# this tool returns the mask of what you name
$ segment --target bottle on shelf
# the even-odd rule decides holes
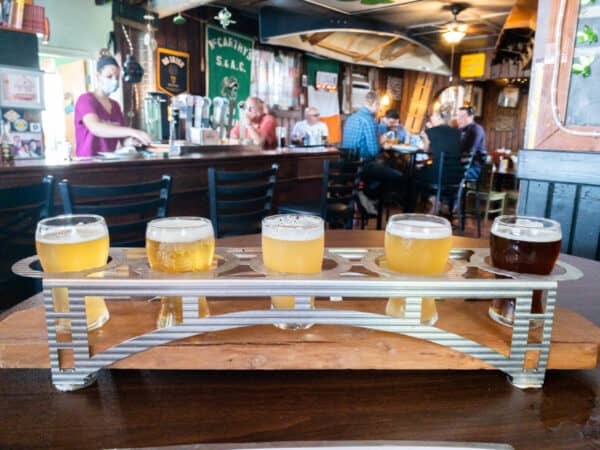
[[[0,138],[0,142],[1,156],[2,161],[11,161],[13,158],[13,142],[12,137],[10,131],[10,123],[3,123],[2,126],[2,134]]]

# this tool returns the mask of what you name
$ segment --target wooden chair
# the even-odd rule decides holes
[[[41,182],[33,185],[0,189],[0,246],[4,255],[0,260],[0,291],[2,295],[0,310],[7,308],[18,302],[32,295],[41,289],[40,283],[36,283],[31,279],[18,277],[11,272],[11,265],[20,259],[35,254],[35,233],[37,222],[54,214],[53,200],[54,192],[54,180],[52,176],[45,176]]]
[[[465,195],[467,204],[470,197],[479,195],[481,201],[485,201],[484,219],[484,223],[488,222],[489,214],[504,213],[506,197],[506,193],[502,192],[494,191],[494,168],[493,164],[485,164],[481,172],[481,179],[477,186],[471,183],[467,184]]]
[[[321,196],[320,201],[315,201],[292,203],[283,205],[278,208],[279,213],[319,215],[332,228],[339,228],[352,229],[355,210],[354,206],[357,201],[358,188],[362,169],[362,162],[341,159],[337,161],[324,160],[323,165],[323,178]]]
[[[58,183],[65,214],[96,214],[104,217],[108,226],[111,245],[125,247],[132,246],[141,247],[145,246],[145,233],[147,222],[153,219],[167,216],[171,185],[171,176],[163,175],[161,179],[156,181],[129,185],[71,185],[67,179]]]
[[[209,168],[208,175],[210,206],[210,217],[217,237],[232,236],[259,233],[261,229],[261,222],[264,217],[270,214],[274,189],[276,183],[278,164],[273,164],[270,169],[258,171],[249,171],[237,172],[217,171],[213,168]]]

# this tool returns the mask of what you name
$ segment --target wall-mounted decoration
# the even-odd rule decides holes
[[[482,87],[477,86],[473,86],[471,95],[470,104],[474,109],[475,113],[475,117],[482,117],[483,113],[483,91]]]
[[[600,19],[598,15],[599,1],[580,1],[576,32],[574,38],[574,48],[569,85],[568,100],[565,121],[567,125],[584,126],[600,126],[600,92],[597,88],[600,82],[600,41],[598,35],[600,31]]]
[[[485,73],[486,57],[485,53],[481,52],[482,53],[477,53],[465,54],[461,55],[460,64],[460,78],[479,78],[483,77]]]
[[[387,78],[387,88],[386,90],[389,94],[392,100],[397,101],[402,101],[402,94],[403,78],[390,75]]]
[[[498,106],[508,108],[517,108],[519,100],[520,91],[519,87],[515,86],[506,86],[500,91],[498,101]]]
[[[315,88],[318,89],[323,89],[331,91],[337,90],[338,77],[337,73],[321,71],[317,71],[316,75],[316,79]]]
[[[9,108],[44,109],[43,94],[43,79],[42,81],[43,72],[18,69],[4,67],[0,67],[0,107]]]
[[[157,69],[157,89],[170,95],[177,95],[189,91],[189,82],[190,78],[189,73],[190,69],[189,65],[190,53],[181,52],[163,48],[158,48],[156,61]]]
[[[237,96],[234,100],[238,102],[244,100],[249,96],[252,70],[252,59],[254,42],[252,38],[220,29],[210,25],[206,27],[207,95],[212,98],[222,96],[223,80],[227,79],[230,83],[233,77],[237,82]]]
[[[496,131],[514,131],[516,124],[516,115],[513,109],[507,108],[499,107],[496,113],[495,124],[494,126]]]

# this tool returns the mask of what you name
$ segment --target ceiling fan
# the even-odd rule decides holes
[[[442,26],[442,30],[441,34],[443,39],[448,43],[453,45],[459,43],[464,37],[469,29],[465,22],[458,20],[457,16],[463,11],[469,7],[470,5],[466,3],[453,3],[443,7],[444,10],[448,10],[453,14],[453,19]]]

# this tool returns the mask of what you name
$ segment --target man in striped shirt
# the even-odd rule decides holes
[[[375,117],[380,108],[380,104],[376,91],[369,91],[365,97],[364,105],[347,119],[344,127],[342,147],[349,149],[357,149],[364,163],[362,177],[366,187],[379,190],[381,194],[402,191],[404,186],[403,177],[401,172],[388,166],[381,152],[377,124]],[[372,214],[373,210],[371,205],[363,205],[368,212]]]

